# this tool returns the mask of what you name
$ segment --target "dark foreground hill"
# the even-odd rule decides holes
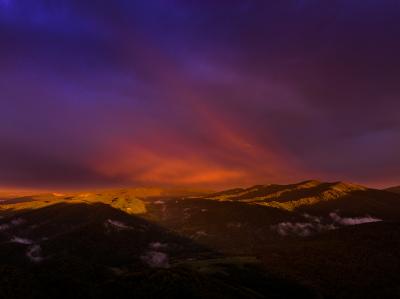
[[[393,192],[394,193],[400,194],[400,186],[395,186],[397,187],[393,187],[385,189],[385,191]]]
[[[54,204],[32,209],[24,208],[6,216],[1,220],[0,275],[0,298],[267,298],[286,298],[296,295],[306,298],[316,296],[314,292],[297,283],[270,273],[262,265],[260,261],[252,257],[229,257],[198,244],[193,240],[178,235],[156,224],[101,203],[55,203]]]
[[[265,185],[206,194],[182,191],[169,192],[158,189],[138,189],[103,191],[72,194],[48,194],[5,199],[0,206],[0,297],[7,298],[71,297],[78,298],[187,298],[396,298],[400,296],[400,195],[393,193],[341,182],[329,183],[307,181],[289,185]]]

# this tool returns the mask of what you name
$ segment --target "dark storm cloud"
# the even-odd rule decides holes
[[[222,186],[302,179],[316,176],[325,179],[341,179],[379,185],[400,182],[400,118],[398,112],[400,108],[400,39],[400,5],[398,1],[183,1],[54,1],[1,0],[0,5],[0,140],[3,167],[0,171],[3,185],[74,186],[128,184],[174,184]],[[22,146],[10,159],[10,144]]]

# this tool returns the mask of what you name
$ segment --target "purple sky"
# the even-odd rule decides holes
[[[400,2],[392,0],[328,1],[184,0],[96,0],[0,0],[0,188],[85,188],[148,185],[218,188],[265,183],[282,183],[313,178],[324,180],[346,180],[374,186],[400,185]]]

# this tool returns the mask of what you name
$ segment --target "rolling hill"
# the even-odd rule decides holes
[[[273,184],[233,189],[215,193],[147,188],[93,191],[67,194],[54,193],[5,198],[0,204],[0,297],[11,298],[70,296],[90,298],[115,297],[124,298],[133,292],[137,298],[173,298],[180,296],[195,298],[314,298],[380,298],[381,294],[388,298],[393,298],[400,294],[399,286],[400,246],[399,239],[400,195],[383,190],[372,189],[350,183],[338,182],[329,183],[312,180],[288,185]]]
[[[30,210],[24,202],[24,208],[3,215],[0,222],[0,298],[131,298],[132,294],[137,298],[174,298],[178,297],[201,298],[263,298],[267,296],[274,298],[285,298],[300,294],[306,298],[316,298],[315,292],[295,282],[266,271],[261,262],[254,257],[238,256],[227,256],[152,222],[102,202],[79,202],[69,199],[64,202],[59,201],[43,206],[34,205]]]

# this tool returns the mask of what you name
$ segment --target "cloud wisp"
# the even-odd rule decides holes
[[[304,214],[303,218],[308,221],[300,222],[282,222],[271,226],[271,229],[281,236],[295,236],[306,237],[314,235],[320,233],[332,230],[338,229],[343,226],[358,225],[366,223],[377,222],[382,221],[382,219],[372,217],[368,215],[361,217],[344,217],[340,216],[337,212],[331,212],[328,217],[321,217],[313,216],[308,214]]]

